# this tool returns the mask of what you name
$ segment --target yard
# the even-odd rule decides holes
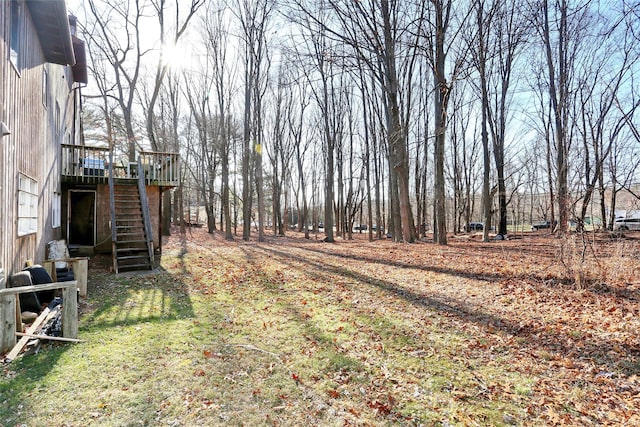
[[[108,271],[108,259],[94,258],[90,263],[89,300],[81,304],[79,344],[53,345],[4,366],[0,385],[0,426],[185,426],[244,425],[248,426],[535,425],[640,425],[640,318],[640,278],[639,244],[634,235],[612,239],[607,235],[588,235],[586,243],[576,236],[563,240],[535,232],[510,241],[483,243],[472,237],[453,238],[446,248],[430,243],[402,244],[357,240],[331,244],[299,237],[269,238],[269,242],[228,242],[195,228],[184,237],[175,233],[165,245],[159,273],[115,276]]]

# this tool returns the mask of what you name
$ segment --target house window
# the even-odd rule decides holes
[[[61,195],[55,192],[52,199],[52,228],[57,228],[61,226]]]
[[[37,232],[38,212],[38,183],[33,179],[23,174],[19,174],[18,193],[18,236],[23,236]]]
[[[10,5],[11,11],[11,24],[10,47],[9,51],[10,53],[10,61],[16,69],[19,69],[20,63],[20,53],[22,33],[22,11],[21,9],[22,5],[16,0],[12,0]]]

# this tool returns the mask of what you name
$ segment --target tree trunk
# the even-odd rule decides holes
[[[434,155],[434,211],[435,219],[434,240],[441,245],[447,245],[446,224],[445,187],[444,165],[445,149],[445,139],[447,123],[447,112],[450,90],[445,75],[445,64],[446,54],[444,48],[444,42],[446,27],[443,6],[439,1],[435,1],[435,35],[434,70],[435,94],[434,98],[435,104],[434,112],[435,130]]]

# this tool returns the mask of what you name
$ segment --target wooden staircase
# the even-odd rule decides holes
[[[114,185],[113,179],[109,179],[111,205],[113,266],[116,273],[127,271],[144,270],[153,270],[154,259],[153,252],[153,244],[146,191],[143,175],[127,185]]]

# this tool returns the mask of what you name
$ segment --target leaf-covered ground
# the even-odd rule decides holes
[[[510,241],[483,243],[473,238],[454,238],[446,248],[429,243],[397,244],[387,241],[367,242],[360,234],[355,240],[329,243],[299,237],[269,238],[267,242],[228,242],[195,228],[185,236],[175,234],[165,243],[161,266],[157,274],[113,276],[94,259],[90,268],[89,301],[83,306],[79,345],[56,346],[5,366],[0,386],[0,425],[123,425],[282,425],[286,426],[483,425],[640,425],[639,261],[637,240],[631,238],[611,240],[607,235],[561,239],[534,233]]]

